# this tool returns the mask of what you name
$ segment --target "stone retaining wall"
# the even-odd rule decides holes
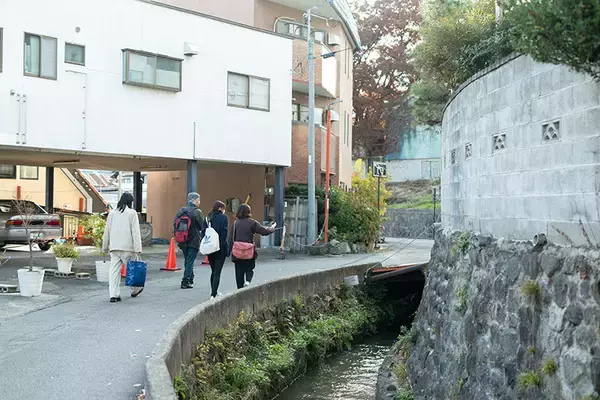
[[[180,374],[181,366],[189,362],[192,358],[196,345],[202,342],[206,330],[226,326],[235,320],[242,311],[249,314],[277,305],[283,300],[292,298],[299,294],[306,296],[343,283],[345,277],[357,275],[362,283],[364,275],[368,269],[376,264],[370,264],[344,267],[289,277],[240,290],[223,297],[217,301],[202,303],[188,311],[168,328],[163,337],[154,350],[152,357],[146,362],[146,399],[153,400],[178,400],[172,384],[175,377]]]
[[[600,392],[600,251],[595,248],[570,248],[551,245],[536,248],[532,243],[490,239],[459,232],[437,231],[423,296],[415,323],[419,336],[409,359],[410,378],[416,399],[536,399],[576,400]],[[524,373],[539,377],[540,385],[525,387],[518,382]],[[541,369],[548,360],[553,360],[558,366],[555,374],[544,373]],[[530,294],[538,294],[538,298],[521,292],[527,282]]]
[[[407,209],[392,209],[388,208],[385,215],[386,219],[383,224],[385,229],[385,237],[405,238],[428,239],[433,239],[433,222],[434,224],[433,210]],[[436,222],[440,221],[439,208],[436,212]]]

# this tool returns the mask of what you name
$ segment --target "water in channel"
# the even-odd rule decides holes
[[[377,377],[378,371],[397,336],[390,332],[389,334],[383,334],[366,339],[362,343],[353,345],[351,350],[338,353],[328,359],[321,365],[307,372],[283,392],[277,399],[282,400],[375,400]]]

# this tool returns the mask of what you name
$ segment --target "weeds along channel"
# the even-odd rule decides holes
[[[344,285],[304,298],[300,296],[282,302],[272,309],[265,309],[255,315],[240,314],[237,320],[229,326],[206,333],[204,342],[197,346],[193,361],[184,367],[180,376],[175,379],[175,388],[180,399],[216,400],[225,399],[272,399],[307,370],[319,364],[330,355],[349,348],[360,339],[376,334],[380,330],[396,324],[404,324],[409,317],[406,306],[415,298],[394,299],[383,284],[368,283],[360,287],[351,287]]]

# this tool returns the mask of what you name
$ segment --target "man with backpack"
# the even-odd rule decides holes
[[[174,235],[177,242],[184,255],[184,273],[181,285],[181,289],[188,289],[193,288],[194,278],[194,265],[200,246],[202,226],[204,217],[200,209],[200,194],[193,192],[188,194],[188,204],[177,212],[174,221]]]

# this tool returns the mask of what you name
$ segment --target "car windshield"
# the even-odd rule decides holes
[[[22,200],[0,200],[0,213],[19,214],[45,214],[46,212],[36,204],[34,202]]]

